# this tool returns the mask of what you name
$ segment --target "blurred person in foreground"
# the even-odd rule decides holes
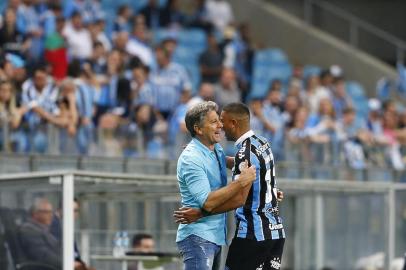
[[[235,208],[231,208],[227,202],[240,198],[241,204],[244,200],[243,195],[255,179],[255,167],[247,165],[241,168],[241,175],[238,179],[227,185],[226,165],[230,169],[234,163],[232,158],[226,159],[223,149],[219,144],[221,140],[221,130],[223,126],[217,112],[218,107],[213,101],[199,103],[188,109],[185,119],[186,126],[192,137],[191,141],[184,150],[178,160],[177,175],[181,196],[181,202],[184,207],[199,208],[202,218],[191,224],[179,224],[176,241],[185,266],[185,270],[202,270],[219,269],[220,250],[222,245],[226,245],[226,217],[223,213]]]
[[[30,213],[31,217],[28,221],[21,225],[19,232],[19,236],[22,249],[27,259],[32,261],[49,265],[59,269],[62,267],[62,252],[60,243],[55,236],[50,233],[49,229],[52,222],[53,210],[52,204],[45,198],[36,198],[33,203],[30,209]]]
[[[221,115],[221,120],[227,140],[234,141],[238,151],[234,159],[233,176],[233,183],[239,180],[247,166],[256,166],[256,178],[254,182],[243,189],[240,196],[234,196],[224,202],[222,207],[225,212],[235,208],[237,224],[235,236],[229,250],[226,262],[226,269],[242,269],[246,270],[267,269],[280,269],[285,236],[282,220],[279,216],[279,208],[278,203],[282,198],[283,194],[278,194],[276,185],[274,159],[269,143],[265,138],[256,136],[250,128],[250,112],[247,106],[241,103],[230,103],[223,108]],[[174,212],[178,222],[185,224],[196,221],[203,216],[199,209],[184,208]]]
[[[155,245],[155,241],[152,236],[153,235],[141,233],[140,234],[136,234],[132,239],[132,245],[133,251],[135,255],[145,255],[152,254],[156,253]],[[152,267],[144,267],[144,263],[142,262],[134,262],[129,265],[128,270],[142,270],[146,269],[155,270],[163,270],[164,268],[159,266],[151,268]]]
[[[135,234],[132,240],[132,245],[134,252],[139,253],[146,253],[146,254],[155,252],[155,242],[152,236],[153,235],[145,234]]]

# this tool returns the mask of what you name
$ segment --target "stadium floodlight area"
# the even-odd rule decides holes
[[[73,259],[73,243],[75,239],[84,260],[99,269],[117,269],[114,261],[108,262],[96,259],[112,254],[114,234],[119,231],[127,231],[130,236],[143,232],[152,234],[156,241],[158,251],[173,253],[177,252],[175,238],[177,226],[173,221],[172,212],[180,206],[177,182],[175,176],[136,174],[125,174],[67,170],[60,171],[2,175],[0,179],[0,240],[7,239],[7,213],[18,216],[15,223],[16,228],[25,220],[33,200],[38,197],[46,197],[55,207],[63,201],[63,270],[72,269]],[[369,258],[379,258],[387,270],[396,257],[402,257],[406,249],[406,184],[383,182],[361,182],[280,179],[278,183],[280,188],[285,192],[285,198],[281,205],[281,212],[287,232],[283,267],[291,269],[320,269],[325,266],[335,269],[354,269]],[[11,245],[0,246],[0,269],[13,269]],[[78,220],[73,219],[73,197],[80,201],[80,216]],[[164,269],[180,269],[180,261],[167,264]],[[233,234],[233,215],[229,214],[229,236]]]

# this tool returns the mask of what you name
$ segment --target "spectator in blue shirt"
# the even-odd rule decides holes
[[[32,146],[34,151],[44,153],[47,149],[46,124],[49,123],[62,125],[64,123],[59,123],[57,116],[60,112],[56,102],[58,95],[58,89],[55,85],[50,77],[49,77],[45,67],[37,67],[32,74],[34,74],[32,79],[28,79],[22,86],[23,91],[22,94],[22,104],[30,109],[30,111],[24,115],[25,119],[28,123],[29,129],[29,137],[32,141],[33,145]]]
[[[151,68],[155,67],[155,62],[154,53],[150,46],[148,38],[149,38],[149,30],[146,24],[144,17],[139,15],[134,18],[132,27],[132,31],[128,41],[125,46],[125,50],[129,55],[139,57],[143,63]]]
[[[157,102],[156,92],[149,78],[149,68],[141,62],[138,58],[135,58],[130,62],[132,75],[131,88],[131,94],[132,106],[136,106],[140,104],[149,104],[155,109]]]
[[[114,22],[113,29],[113,34],[115,34],[123,31],[128,32],[130,32],[130,28],[129,21],[132,14],[131,8],[127,5],[124,4],[119,7],[117,12],[117,16]]]
[[[95,74],[99,75],[103,75],[107,73],[107,54],[103,44],[99,41],[96,41],[93,45],[93,50],[92,57],[89,61],[92,70]]]
[[[27,37],[31,37],[31,45],[29,49],[29,53],[28,60],[29,60],[35,63],[40,60],[43,52],[43,30],[41,27],[40,14],[36,10],[34,4],[30,1],[25,0],[23,3],[22,8],[18,10],[17,17],[17,29]]]
[[[57,18],[62,16],[62,8],[60,4],[58,3],[49,3],[48,8],[41,17],[43,17],[41,19],[44,31],[44,36],[46,37],[56,32],[57,30]]]
[[[191,85],[190,79],[184,67],[171,61],[169,53],[162,45],[156,48],[156,55],[158,66],[157,70],[153,72],[151,77],[154,87],[156,87],[157,101],[157,109],[165,119],[169,118],[179,104],[180,100],[180,96],[183,91],[191,90],[192,86]]]
[[[177,175],[181,195],[182,205],[188,207],[201,208],[207,216],[191,224],[179,224],[176,241],[185,265],[185,270],[199,269],[204,270],[217,269],[220,250],[220,246],[226,244],[226,214],[216,214],[230,210],[224,209],[224,202],[232,198],[238,198],[242,192],[255,178],[255,166],[244,169],[239,179],[227,185],[226,162],[229,168],[233,165],[233,158],[226,159],[223,150],[220,145],[222,124],[217,113],[217,105],[211,101],[197,104],[189,109],[185,118],[186,126],[192,137],[192,141],[187,145],[178,160]]]
[[[64,9],[64,14],[65,18],[69,18],[76,12],[80,12],[81,15],[85,23],[90,23],[94,21],[95,19],[100,18],[104,16],[104,12],[101,8],[101,1],[97,0],[73,0],[69,1],[63,1],[65,2]]]
[[[264,117],[274,129],[265,126],[266,129],[264,135],[273,145],[273,153],[277,159],[281,159],[283,155],[284,126],[283,111],[282,95],[281,90],[281,82],[278,80],[274,80],[271,84],[271,86],[269,90],[263,106],[263,113]]]

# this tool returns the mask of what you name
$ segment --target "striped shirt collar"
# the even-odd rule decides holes
[[[253,130],[250,130],[248,131],[241,136],[235,143],[235,146],[237,146],[241,143],[246,139],[249,137],[253,136],[254,134]]]

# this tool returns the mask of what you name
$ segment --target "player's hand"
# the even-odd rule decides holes
[[[185,224],[189,224],[194,222],[203,217],[203,214],[200,209],[196,208],[184,207],[180,207],[176,212],[175,210],[173,215],[176,223]]]
[[[246,159],[243,164],[242,162],[239,166],[239,168],[241,173],[239,177],[238,181],[241,181],[241,184],[244,186],[248,185],[255,181],[256,177],[256,168],[254,165],[248,166],[248,162]]]
[[[277,200],[278,202],[282,202],[282,201],[284,198],[284,192],[282,190],[278,189],[277,192]]]

